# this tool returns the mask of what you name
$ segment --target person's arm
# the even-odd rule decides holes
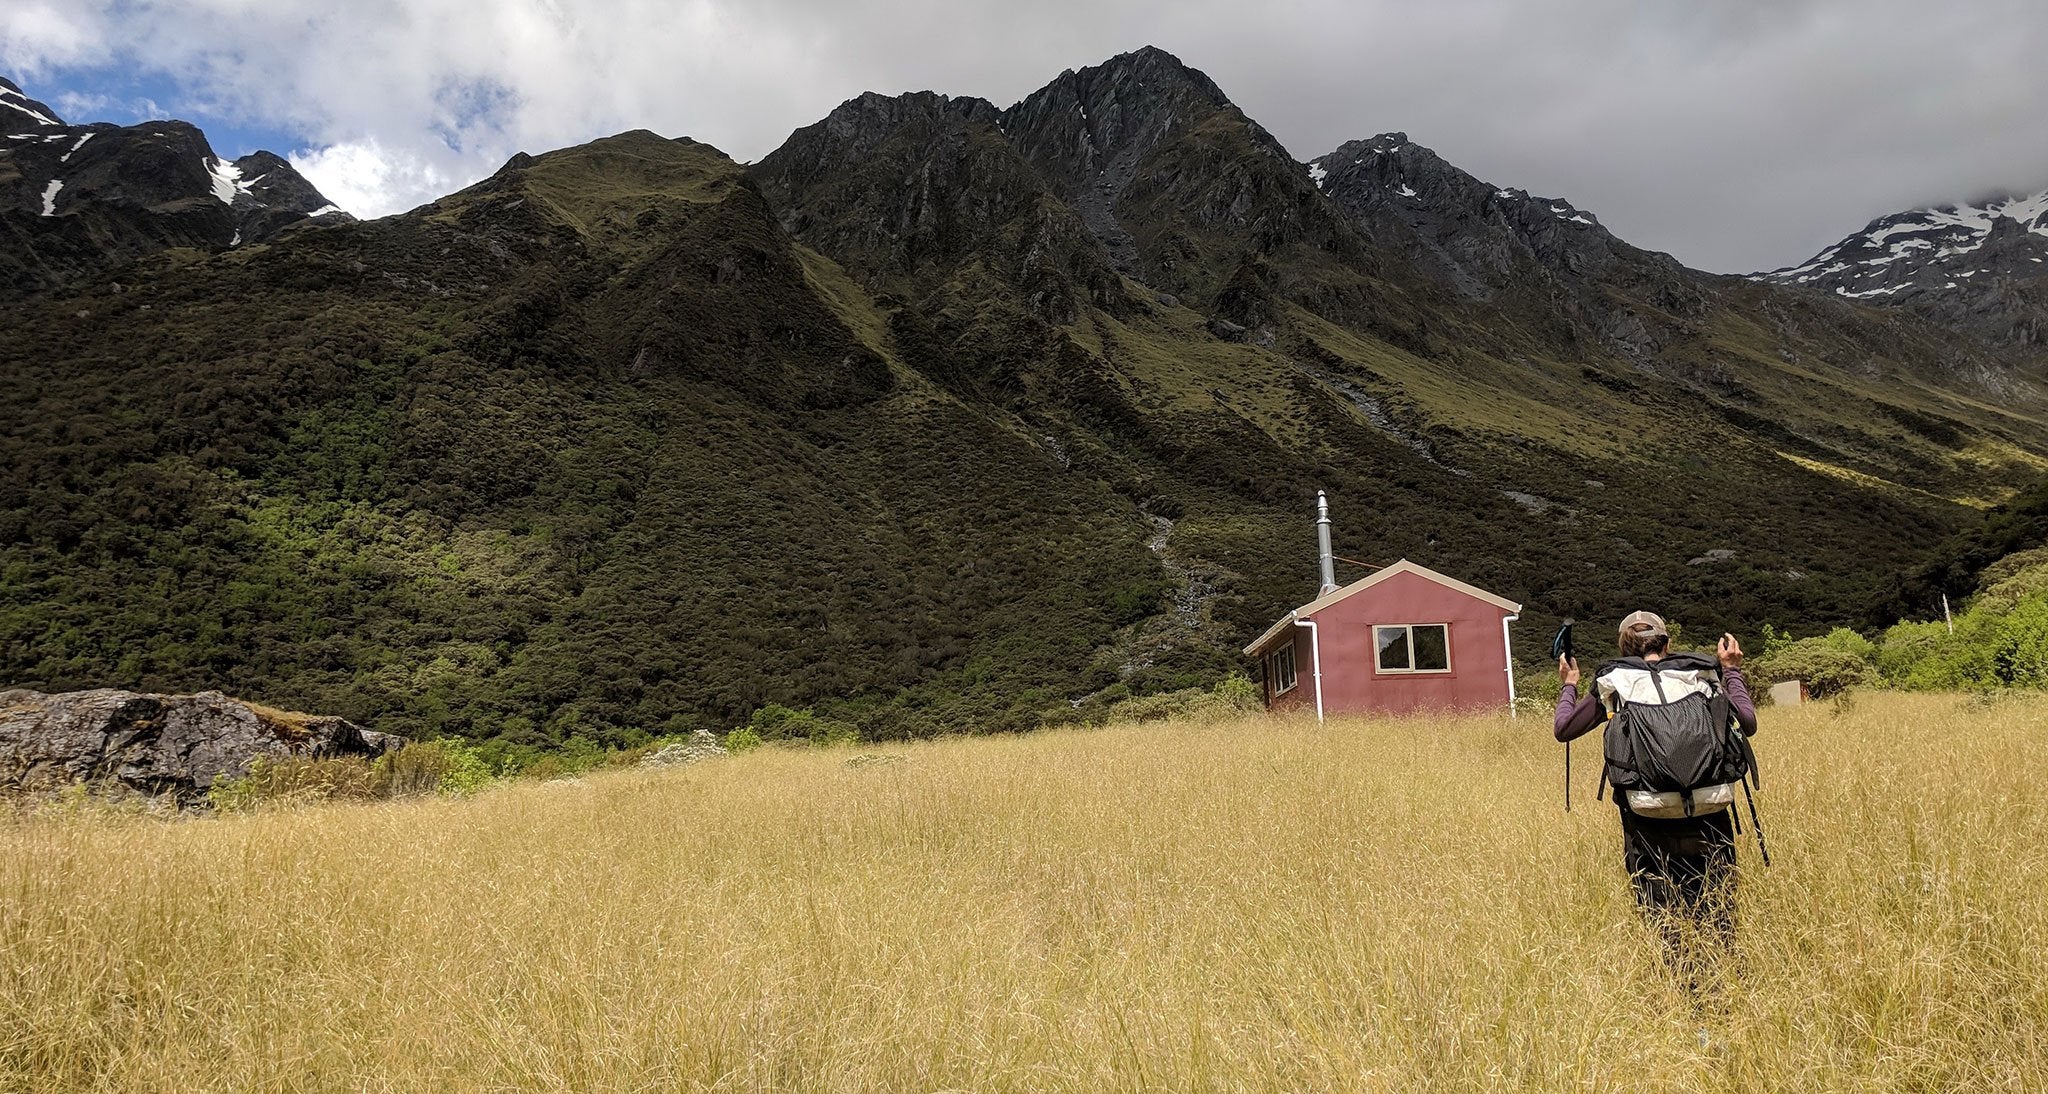
[[[1554,716],[1554,735],[1558,741],[1567,742],[1588,732],[1604,719],[1604,711],[1595,690],[1581,697],[1578,693],[1580,673],[1575,661],[1560,658],[1559,671],[1564,683]]]
[[[1733,634],[1724,634],[1717,648],[1722,669],[1723,686],[1739,728],[1745,736],[1753,736],[1758,728],[1755,706],[1742,673],[1743,652]]]

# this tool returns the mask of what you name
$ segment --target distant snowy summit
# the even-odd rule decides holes
[[[2005,196],[1977,203],[1917,209],[1881,217],[1800,265],[1752,275],[1757,280],[1816,289],[1861,302],[1907,306],[1945,322],[1973,328],[1993,341],[2039,344],[2048,312],[2048,189],[2028,196]]]
[[[156,251],[176,246],[215,250],[266,241],[288,227],[313,218],[338,221],[352,219],[324,197],[283,158],[263,150],[230,162],[217,156],[198,127],[179,121],[152,121],[124,127],[105,122],[73,126],[10,80],[0,77],[0,296],[53,288]]]

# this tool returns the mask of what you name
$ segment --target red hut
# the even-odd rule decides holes
[[[1518,618],[1519,604],[1403,559],[1345,587],[1334,586],[1327,536],[1327,510],[1319,496],[1324,585],[1322,596],[1284,616],[1244,650],[1262,665],[1267,707],[1272,710],[1311,708],[1320,716],[1337,713],[1388,713],[1512,706],[1514,695],[1508,624]]]

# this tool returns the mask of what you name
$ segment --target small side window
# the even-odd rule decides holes
[[[1275,652],[1270,659],[1271,678],[1273,682],[1273,693],[1277,696],[1293,689],[1297,684],[1294,647],[1290,644]]]

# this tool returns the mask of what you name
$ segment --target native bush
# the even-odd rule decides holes
[[[806,743],[820,746],[855,743],[861,739],[858,727],[850,723],[818,714],[809,708],[795,709],[772,703],[757,710],[742,729],[751,730],[761,742]]]
[[[1206,721],[1244,716],[1259,711],[1263,705],[1263,695],[1258,686],[1242,675],[1233,674],[1210,688],[1187,688],[1175,691],[1124,699],[1108,706],[1103,717],[1108,723],[1117,724],[1167,720]]]
[[[1879,682],[1875,644],[1846,628],[1837,628],[1825,636],[1787,641],[1767,630],[1765,650],[1751,664],[1750,672],[1765,684],[1797,679],[1805,682],[1810,696],[1817,699],[1831,696],[1853,687]]]

